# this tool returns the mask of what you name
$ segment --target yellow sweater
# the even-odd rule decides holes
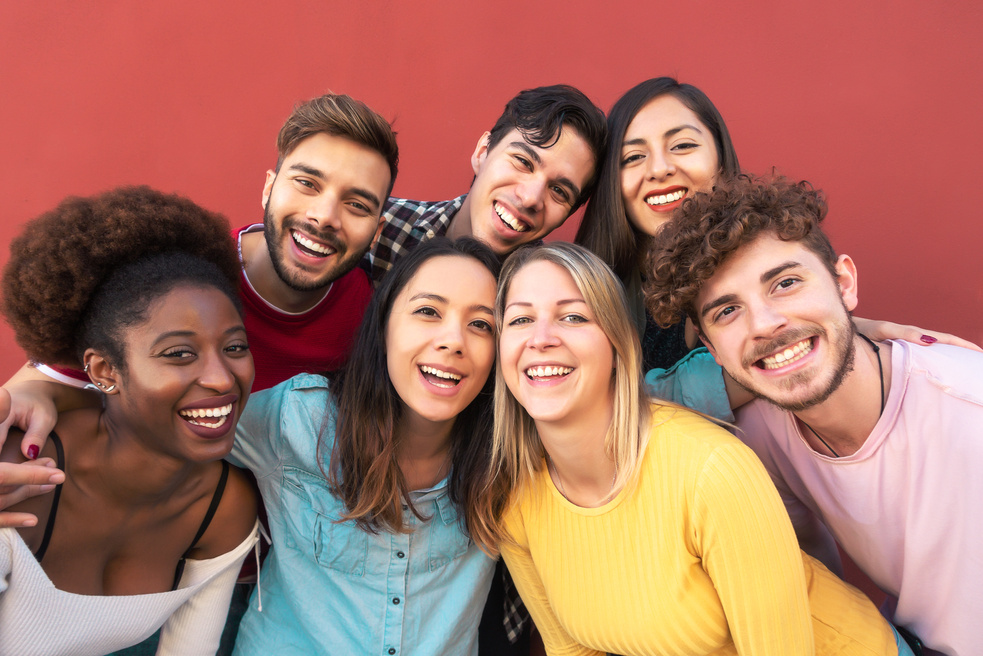
[[[798,549],[792,527],[773,484],[755,455],[727,431],[689,412],[657,406],[636,483],[601,508],[582,508],[569,503],[554,486],[544,466],[513,504],[505,523],[516,544],[502,544],[503,556],[543,638],[549,655],[617,653],[625,656],[730,654],[781,655],[830,654],[896,656],[894,633],[869,600]]]

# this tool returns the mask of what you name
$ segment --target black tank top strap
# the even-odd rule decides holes
[[[190,554],[206,531],[216,512],[221,501],[228,479],[230,465],[227,461],[221,460],[222,470],[219,481],[203,520],[191,544],[182,557],[178,564],[173,585],[172,590],[176,589],[184,570],[185,562]]]
[[[36,560],[40,563],[44,556],[50,541],[60,500],[60,496],[63,484],[58,484],[54,490],[52,503],[43,535],[41,544],[34,554]],[[55,446],[57,467],[65,472],[65,459],[63,446],[59,437],[53,430],[49,435],[49,438]]]

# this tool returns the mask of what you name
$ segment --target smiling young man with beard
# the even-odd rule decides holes
[[[742,386],[760,398],[737,411],[738,434],[762,459],[780,490],[804,548],[831,553],[822,521],[848,555],[887,593],[898,599],[893,621],[918,635],[928,647],[956,656],[978,653],[978,621],[983,615],[983,560],[979,557],[983,534],[976,507],[983,485],[983,354],[952,346],[927,347],[899,341],[875,342],[856,332],[849,314],[857,304],[857,269],[849,255],[837,256],[819,226],[827,211],[824,197],[805,183],[743,179],[685,203],[649,253],[647,301],[654,318],[666,324],[688,313],[716,361]]]
[[[434,237],[445,235],[453,239],[469,236],[479,239],[503,257],[525,244],[541,239],[561,225],[590,195],[597,180],[597,166],[602,157],[606,143],[606,125],[603,113],[581,91],[566,85],[553,85],[522,91],[509,102],[491,130],[482,134],[471,157],[474,178],[469,193],[447,201],[429,202],[389,198],[384,211],[385,225],[379,238],[361,264],[377,285],[398,258],[417,245]]]

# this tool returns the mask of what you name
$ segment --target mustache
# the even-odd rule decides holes
[[[826,332],[822,329],[792,328],[778,335],[767,342],[757,344],[752,351],[745,356],[742,362],[745,368],[753,366],[760,360],[765,357],[815,335],[823,336]]]
[[[329,231],[312,230],[308,223],[287,217],[283,222],[283,227],[284,231],[295,230],[329,246],[340,254],[344,253],[347,249],[345,243],[340,241],[333,230]]]

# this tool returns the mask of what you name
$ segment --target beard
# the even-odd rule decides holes
[[[761,398],[784,410],[791,412],[799,412],[823,403],[840,387],[848,374],[853,371],[856,351],[855,343],[856,329],[845,307],[843,320],[833,324],[831,331],[822,330],[817,334],[813,331],[802,328],[789,330],[770,342],[755,349],[755,353],[745,358],[744,367],[754,367],[760,359],[783,348],[797,343],[813,335],[817,338],[826,337],[832,356],[831,366],[832,372],[819,388],[807,396],[800,398],[795,398],[790,395],[797,390],[808,385],[826,372],[813,373],[805,372],[792,374],[783,378],[775,383],[788,395],[780,395],[776,392],[770,393],[755,386],[749,378],[732,376],[736,383],[756,397]]]
[[[278,277],[291,289],[302,292],[310,292],[324,289],[336,280],[353,270],[367,251],[368,247],[359,252],[348,253],[348,245],[338,239],[333,231],[312,231],[309,225],[304,225],[304,230],[299,229],[303,222],[291,217],[285,217],[278,223],[274,218],[268,201],[264,214],[264,234],[273,267]],[[291,228],[296,228],[300,232],[309,234],[319,241],[329,245],[336,253],[330,257],[338,257],[337,263],[326,271],[316,275],[297,265],[290,265],[285,254],[284,238],[293,239],[289,233]]]

